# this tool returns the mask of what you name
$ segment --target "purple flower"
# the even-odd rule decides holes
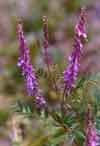
[[[36,104],[39,110],[40,109],[41,109],[46,106],[46,101],[45,101],[43,96],[39,95],[40,96],[36,96]]]
[[[86,9],[85,8],[81,8],[81,13],[79,22],[76,26],[75,28],[76,36],[77,34],[80,38],[80,39],[84,38],[85,40],[87,38],[86,29],[85,21],[87,20],[85,20],[86,16]]]
[[[20,55],[18,63],[18,66],[21,68],[23,76],[25,77],[27,90],[28,94],[28,95],[32,96],[36,96],[36,95],[38,91],[38,84],[34,69],[33,68],[33,67],[30,60],[29,49],[26,44],[26,42],[23,31],[22,24],[18,24],[17,28],[19,40],[20,48],[19,46]]]
[[[17,29],[19,40],[19,49],[20,55],[18,63],[18,65],[21,69],[22,70],[22,74],[25,78],[27,90],[29,96],[33,96],[38,97],[40,95],[39,91],[38,82],[35,72],[35,71],[31,63],[30,54],[29,48],[27,47],[26,42],[23,31],[22,24],[19,23],[17,27]],[[42,104],[40,103],[38,102],[38,104]],[[44,97],[40,98],[43,99],[43,98]],[[37,98],[36,99],[37,101]]]
[[[99,139],[97,131],[92,121],[92,112],[91,105],[88,106],[88,111],[86,119],[87,119],[86,122],[86,146],[98,146],[99,144]]]
[[[81,9],[81,13],[79,22],[78,23],[75,28],[75,37],[74,46],[73,44],[74,49],[70,57],[69,58],[69,64],[68,68],[64,71],[64,75],[65,89],[68,91],[66,91],[68,95],[71,93],[72,89],[75,85],[75,81],[77,80],[78,72],[79,74],[80,62],[81,52],[83,48],[83,40],[87,38],[86,28],[85,15],[85,9]]]
[[[98,146],[99,144],[99,139],[98,134],[96,129],[92,123],[91,122],[88,126],[87,138],[86,136],[87,140],[87,145],[85,146]]]

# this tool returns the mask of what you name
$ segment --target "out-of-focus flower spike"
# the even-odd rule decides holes
[[[47,16],[43,16],[42,21],[43,19],[43,26],[44,38],[44,49],[47,50],[48,48],[48,20]]]
[[[43,44],[44,50],[44,58],[45,62],[47,65],[48,66],[50,64],[52,64],[52,60],[48,53],[49,42],[48,33],[48,20],[47,16],[43,16],[42,20],[43,22],[43,26],[44,40]]]
[[[85,130],[86,136],[86,146],[98,146],[99,144],[99,138],[98,133],[93,122],[92,117],[92,107],[89,103],[88,107],[88,111],[86,117],[86,129],[85,127],[86,132]]]

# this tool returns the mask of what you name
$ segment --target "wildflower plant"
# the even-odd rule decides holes
[[[86,25],[85,14],[86,16],[84,8],[81,13],[80,19],[78,23],[75,28],[75,39],[73,47],[74,49],[72,53],[69,57],[69,63],[70,63],[68,68],[64,71],[64,75],[65,87],[67,91],[67,94],[70,94],[71,91],[75,84],[74,84],[77,79],[78,73],[79,75],[80,63],[80,59],[82,52],[83,46],[84,46],[82,41],[85,39],[87,39]]]
[[[36,98],[36,103],[39,108],[42,108],[40,107],[45,106],[45,102],[46,103],[44,98],[41,94],[39,90],[37,76],[36,78],[35,70],[32,65],[31,62],[30,55],[30,51],[26,44],[26,42],[23,31],[22,24],[18,24],[17,30],[18,32],[20,47],[19,46],[20,54],[19,60],[18,62],[18,66],[21,68],[23,76],[25,77],[27,92],[29,96],[35,96]]]
[[[44,34],[43,49],[44,47],[43,54],[44,62],[47,68],[43,68],[43,75],[37,71],[37,70],[32,64],[31,60],[30,51],[27,46],[24,34],[23,29],[22,23],[18,23],[17,30],[19,41],[19,55],[18,66],[21,70],[22,74],[24,77],[28,96],[34,97],[35,102],[35,107],[36,111],[40,110],[40,119],[42,115],[43,126],[48,120],[48,124],[45,128],[49,127],[50,129],[48,134],[40,137],[42,138],[34,142],[32,146],[59,146],[63,145],[88,146],[99,146],[99,134],[96,128],[94,120],[97,121],[99,115],[98,114],[97,110],[94,109],[96,103],[96,99],[88,98],[87,91],[90,84],[94,85],[94,81],[86,75],[81,77],[79,76],[81,64],[80,61],[82,53],[84,53],[84,46],[87,39],[86,20],[86,9],[82,7],[79,20],[75,27],[75,37],[73,46],[73,50],[71,54],[68,59],[69,63],[59,74],[56,79],[57,69],[55,73],[56,66],[51,59],[48,53],[49,45],[48,23],[48,19],[45,15],[42,20],[43,24],[43,36]],[[23,114],[23,111],[29,114],[34,114],[32,109],[33,107],[29,105],[25,106],[19,103],[20,110]],[[46,91],[42,87],[40,91],[40,75],[45,80],[47,80],[46,85],[48,87]],[[60,97],[57,102],[52,105],[49,101],[50,96]],[[58,82],[60,77],[63,81]],[[59,70],[59,64],[57,68]],[[98,127],[98,121],[97,124]],[[67,65],[67,60],[66,63]]]

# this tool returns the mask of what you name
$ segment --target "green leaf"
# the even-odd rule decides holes
[[[73,134],[75,136],[75,140],[78,141],[79,144],[82,145],[83,145],[83,144],[85,140],[85,136],[82,130],[78,129],[80,130],[76,130]]]
[[[82,88],[84,83],[87,79],[87,77],[86,76],[82,76],[78,81],[76,88]]]
[[[4,110],[0,110],[0,125],[4,125],[6,121],[7,121],[9,116],[9,112]]]
[[[63,123],[63,121],[61,117],[60,117],[58,113],[54,112],[56,113],[52,112],[51,114],[55,121],[57,121],[59,123]]]
[[[23,114],[29,114],[29,115],[33,113],[33,109],[31,104],[22,102],[20,101],[18,101],[17,104],[16,108],[15,106],[15,111],[18,112],[19,112]]]
[[[32,143],[27,146],[42,146],[47,143],[51,136],[41,136],[38,138],[33,142],[30,142]]]
[[[64,141],[67,136],[68,135],[62,135],[60,136],[55,138],[55,137],[50,140],[50,146],[51,144],[55,145],[59,144]]]
[[[64,135],[62,134],[66,134],[65,133],[64,129],[60,128],[61,129],[58,129],[56,133],[55,133],[53,137],[56,137],[54,138]]]
[[[64,119],[64,123],[69,127],[70,127],[74,124],[76,123],[75,117],[70,115],[68,117],[67,115]]]
[[[77,129],[76,134],[77,136],[82,139],[85,140],[85,136],[83,132],[84,131],[78,130]]]

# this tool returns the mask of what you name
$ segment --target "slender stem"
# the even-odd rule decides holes
[[[63,117],[64,115],[64,103],[66,90],[66,88],[65,86],[62,94],[62,96],[61,107],[61,111]]]
[[[52,77],[52,73],[50,69],[50,66],[48,52],[49,41],[48,32],[48,20],[47,16],[43,16],[42,22],[43,20],[43,25],[44,39],[44,51],[45,61],[48,71],[48,73],[50,77],[51,83],[54,84],[55,90],[57,95],[57,90],[58,92],[56,83],[55,78]]]

